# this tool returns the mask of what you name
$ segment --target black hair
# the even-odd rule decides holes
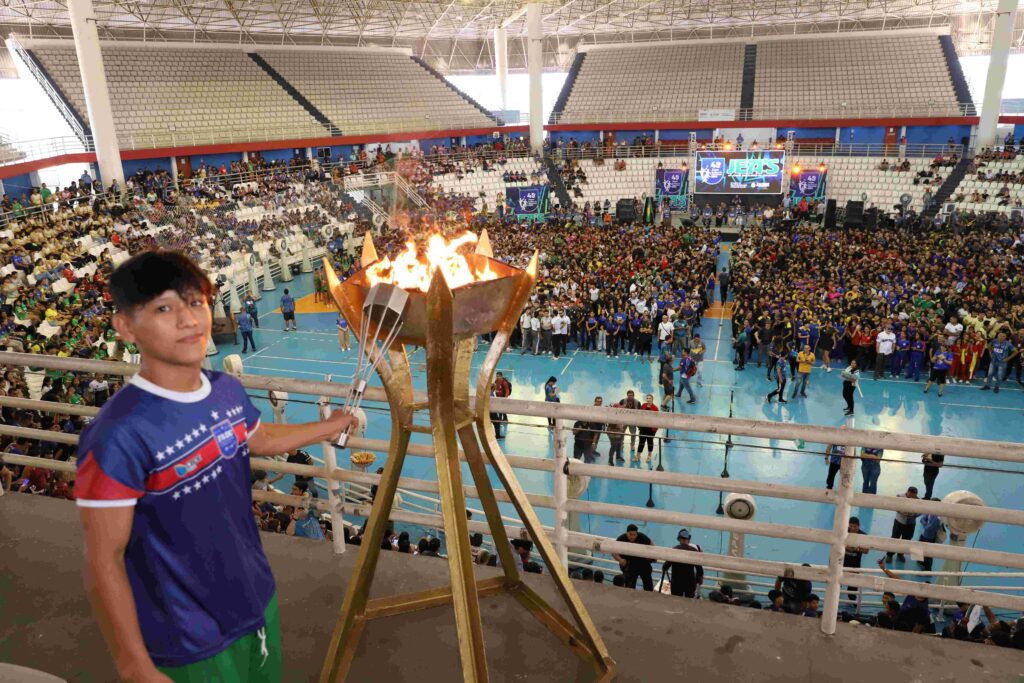
[[[477,532],[472,534],[470,538],[470,542],[472,547],[481,547],[483,543],[483,533]]]
[[[438,552],[441,548],[441,542],[439,538],[431,538],[428,544],[428,549],[433,552]]]
[[[638,531],[638,529],[637,525],[633,524],[629,524],[627,527],[627,532],[632,531]]]
[[[593,579],[595,583],[604,583],[605,576],[602,570],[595,570],[593,574]]]
[[[860,525],[860,521],[858,517],[854,516],[853,516],[849,518],[849,523],[855,523],[859,525]]]
[[[173,290],[183,297],[190,292],[198,291],[209,301],[213,296],[213,287],[207,275],[190,259],[181,252],[162,250],[142,252],[128,259],[115,269],[109,279],[109,291],[117,310],[128,312],[145,305],[168,290]]]

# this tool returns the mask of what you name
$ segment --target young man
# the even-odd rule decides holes
[[[257,349],[253,334],[253,325],[252,320],[244,309],[236,315],[236,322],[243,339],[243,348],[242,353],[247,353],[249,350],[250,345],[254,353]]]
[[[693,564],[676,561],[664,561],[663,566],[662,580],[669,576],[672,595],[692,598],[696,597],[703,582],[703,567],[699,564]],[[698,553],[702,552],[700,545],[691,542],[691,534],[688,529],[683,528],[677,534],[678,544],[673,548]]]
[[[226,374],[201,370],[211,326],[211,283],[192,261],[176,252],[145,252],[128,259],[111,276],[109,286],[117,311],[112,321],[121,338],[140,347],[141,369],[105,406],[80,437],[76,495],[84,530],[87,592],[121,679],[128,681],[280,681],[282,661],[274,582],[252,516],[249,455],[279,455],[309,443],[336,439],[354,420],[339,411],[327,422],[296,425],[264,424],[238,381]]]
[[[295,300],[290,294],[288,289],[285,289],[281,301],[281,309],[284,321],[284,331],[297,331],[295,317]]]

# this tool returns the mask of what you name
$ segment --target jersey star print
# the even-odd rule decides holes
[[[124,559],[145,643],[156,666],[180,667],[214,656],[242,636],[264,627],[264,610],[274,594],[274,583],[252,514],[248,438],[259,426],[259,414],[236,379],[223,373],[203,371],[200,390],[175,393],[136,376],[107,403],[81,436],[76,483],[77,505],[85,507],[136,506],[134,520]]]

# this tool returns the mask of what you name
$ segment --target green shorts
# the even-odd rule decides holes
[[[168,668],[158,667],[160,671],[177,683],[279,683],[282,678],[282,657],[278,605],[275,593],[265,610],[265,628],[248,634],[235,641],[224,650],[210,658],[184,666]]]

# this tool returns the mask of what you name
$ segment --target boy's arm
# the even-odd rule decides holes
[[[320,422],[313,422],[293,425],[283,424],[269,424],[261,423],[257,430],[249,436],[248,444],[251,456],[274,456],[305,446],[323,441],[334,441],[351,425],[355,425],[356,417],[338,410],[332,413],[330,417]]]
[[[118,674],[125,682],[170,683],[171,679],[159,672],[149,656],[141,633],[132,592],[124,565],[124,554],[131,532],[134,515],[134,506],[119,507],[79,507],[84,534],[85,548],[85,587],[101,630],[113,657]]]

